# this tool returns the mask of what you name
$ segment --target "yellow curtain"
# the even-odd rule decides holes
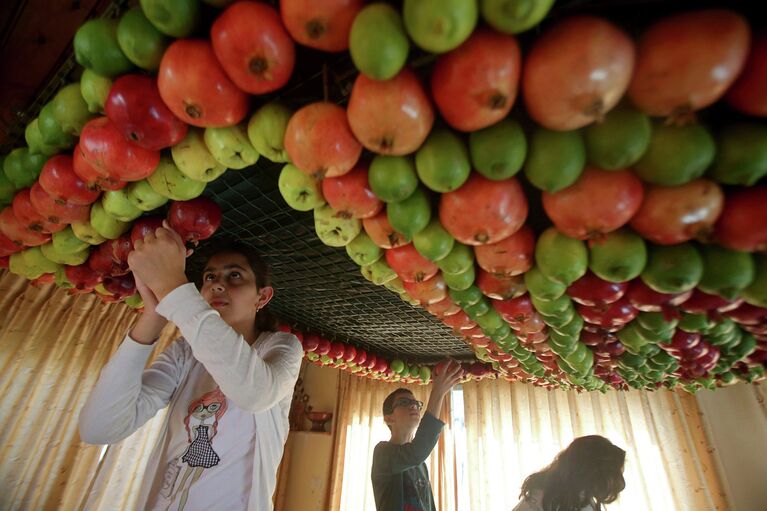
[[[666,391],[589,393],[550,391],[527,385],[502,381],[482,381],[463,384],[468,468],[469,510],[509,510],[516,504],[522,482],[526,476],[547,466],[557,453],[576,437],[600,433],[628,452],[624,475],[627,485],[617,502],[608,506],[612,511],[625,510],[690,511],[727,509],[695,400],[691,395]]]
[[[764,511],[767,501],[767,486],[764,482],[767,474],[767,385],[760,383],[750,384],[741,383],[720,389],[700,391],[695,395],[700,411],[700,415],[712,447],[711,451],[717,465],[717,469],[727,496],[730,509],[741,511]]]
[[[331,478],[327,509],[345,511],[375,510],[370,472],[374,447],[378,442],[390,439],[390,433],[383,420],[381,409],[385,397],[399,387],[408,387],[419,400],[427,402],[431,386],[391,384],[341,373],[339,384],[338,405],[334,415],[336,419]],[[437,509],[444,511],[456,510],[455,461],[454,442],[451,429],[450,399],[447,395],[440,419],[446,423],[438,444],[427,461],[428,468]]]
[[[118,447],[112,447],[101,463],[104,447],[84,445],[80,440],[77,429],[79,411],[87,398],[103,366],[117,347],[137,316],[136,312],[122,304],[105,305],[93,295],[72,295],[52,285],[32,286],[25,280],[6,271],[0,271],[0,389],[4,402],[0,409],[0,443],[3,461],[0,465],[0,509],[36,509],[111,509],[125,508],[140,481],[144,458],[137,456],[137,447],[147,453],[153,439],[141,431]],[[88,492],[108,488],[110,500],[102,503],[86,501]],[[172,327],[165,331],[157,353],[175,336]],[[159,422],[155,420],[144,429],[149,430]],[[105,484],[109,472],[120,479],[109,477],[109,485]]]

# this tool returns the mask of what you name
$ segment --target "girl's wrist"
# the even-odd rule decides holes
[[[139,319],[129,335],[136,342],[147,345],[153,344],[159,337],[162,330],[167,323],[166,319],[155,312],[144,312]]]
[[[184,276],[181,276],[169,279],[165,282],[160,283],[152,288],[152,290],[156,297],[159,304],[165,296],[174,290],[183,285],[189,283],[188,279]]]

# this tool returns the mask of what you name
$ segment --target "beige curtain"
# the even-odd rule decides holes
[[[625,510],[689,511],[724,510],[726,505],[694,397],[688,394],[663,391],[649,393],[634,391],[629,392],[585,393],[550,391],[527,385],[502,381],[482,381],[463,384],[463,393],[467,442],[469,510],[510,510],[516,504],[522,482],[526,476],[546,466],[560,450],[576,437],[592,434],[603,435],[628,452],[624,476],[628,485],[617,502],[608,506],[612,511]]]
[[[700,391],[695,395],[700,409],[700,415],[713,448],[712,455],[717,463],[718,472],[727,495],[730,509],[738,511],[764,511],[767,506],[767,485],[764,480],[767,475],[767,385],[763,382],[758,384],[749,384],[741,383],[721,389]]]
[[[117,447],[111,447],[101,463],[104,447],[84,445],[80,440],[77,429],[79,411],[95,383],[100,371],[136,318],[136,312],[121,304],[105,305],[93,295],[72,295],[52,285],[32,286],[25,280],[6,271],[0,271],[0,390],[4,399],[0,411],[0,445],[3,461],[0,465],[0,510],[91,509],[126,509],[140,481],[140,477],[158,420]],[[175,335],[170,327],[164,334],[157,352]],[[102,498],[87,500],[88,492],[103,492]]]
[[[431,386],[391,384],[359,377],[341,372],[340,379],[333,451],[334,455],[327,509],[335,511],[376,511],[370,474],[373,450],[377,442],[390,439],[390,433],[383,420],[381,409],[385,397],[399,387],[408,387],[419,400],[427,402]],[[440,419],[446,423],[438,444],[427,461],[435,502],[439,511],[452,511],[456,509],[455,443],[450,425],[450,401],[447,395]]]

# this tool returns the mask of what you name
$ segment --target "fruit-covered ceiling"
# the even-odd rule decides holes
[[[30,0],[13,4],[2,16],[2,172],[0,176],[0,261],[14,274],[141,307],[125,260],[135,238],[164,218],[190,241],[236,238],[259,249],[271,263],[277,294],[270,308],[302,339],[308,360],[387,380],[429,381],[431,364],[448,355],[466,362],[467,377],[517,380],[543,386],[597,390],[680,386],[688,390],[763,379],[767,360],[767,50],[765,19],[754,2],[534,0],[303,1],[143,0],[139,3],[80,1],[63,8],[56,1]]]

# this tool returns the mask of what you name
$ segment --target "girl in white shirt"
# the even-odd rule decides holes
[[[597,435],[592,435],[577,438],[564,450],[559,453],[548,467],[527,477],[523,484],[520,496],[521,500],[513,511],[601,511],[604,504],[614,502],[625,487],[625,481],[622,474],[625,461],[625,451],[611,443],[608,439]]]
[[[136,242],[128,261],[144,303],[144,312],[103,371],[80,416],[80,435],[86,443],[113,444],[127,437],[167,405],[168,411],[162,431],[144,474],[137,509],[192,511],[200,509],[271,511],[277,470],[288,434],[288,413],[304,350],[294,335],[274,331],[264,308],[273,296],[266,266],[254,251],[241,244],[216,245],[203,271],[200,291],[185,276],[186,249],[180,237],[166,225]],[[144,369],[162,328],[168,320],[178,325],[183,337],[169,346],[148,369]]]

